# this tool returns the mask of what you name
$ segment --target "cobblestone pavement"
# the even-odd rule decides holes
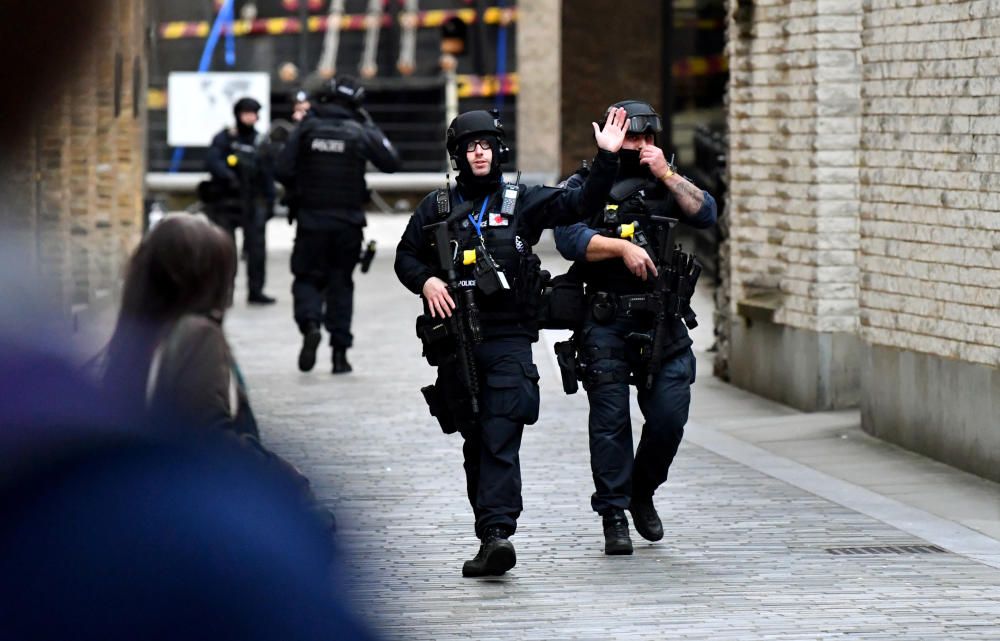
[[[542,413],[539,422],[526,430],[521,454],[525,509],[514,541],[519,563],[507,576],[491,579],[462,579],[460,565],[477,550],[461,469],[461,437],[443,435],[427,412],[418,389],[434,377],[422,359],[412,326],[419,302],[398,284],[391,271],[391,244],[383,242],[371,274],[356,276],[356,346],[349,354],[356,372],[336,378],[329,373],[329,349],[322,347],[316,371],[301,375],[295,366],[299,337],[291,319],[287,249],[272,250],[268,290],[279,297],[279,306],[252,310],[238,304],[226,326],[250,385],[251,398],[270,446],[304,469],[340,520],[348,564],[358,583],[354,591],[358,608],[379,624],[386,638],[411,639],[1000,639],[1000,570],[956,553],[832,555],[827,548],[927,543],[911,534],[686,441],[656,499],[667,533],[664,541],[650,545],[633,532],[637,552],[632,557],[604,557],[600,519],[591,512],[585,396],[564,396],[545,341],[536,345],[535,357],[542,375]],[[710,376],[705,358],[701,377]]]

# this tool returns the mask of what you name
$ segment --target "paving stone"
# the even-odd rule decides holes
[[[420,303],[394,280],[389,244],[385,241],[369,275],[356,275],[355,348],[348,353],[356,372],[342,377],[329,374],[329,348],[322,347],[316,370],[304,375],[295,369],[299,338],[291,316],[287,250],[271,251],[268,289],[281,299],[275,307],[249,309],[238,303],[225,324],[245,374],[266,443],[309,474],[321,499],[336,511],[356,608],[376,622],[388,639],[623,639],[646,638],[707,639],[996,639],[1000,634],[1000,571],[956,554],[833,556],[825,548],[928,543],[913,536],[687,442],[683,443],[668,481],[655,498],[667,531],[664,540],[653,545],[633,534],[636,550],[632,557],[605,557],[599,517],[590,511],[591,480],[586,433],[586,399],[581,395],[565,397],[550,357],[539,343],[534,356],[542,375],[542,415],[537,425],[526,428],[522,449],[524,511],[515,537],[518,565],[503,578],[462,579],[460,565],[477,551],[461,465],[461,437],[443,435],[425,408],[418,388],[433,380],[433,372],[422,359],[412,324]]]

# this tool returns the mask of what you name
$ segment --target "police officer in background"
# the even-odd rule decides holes
[[[482,541],[477,555],[463,565],[463,576],[501,575],[515,565],[516,557],[510,540],[522,509],[519,449],[524,425],[536,422],[539,410],[538,372],[532,360],[531,344],[539,338],[533,309],[541,289],[539,261],[530,251],[544,229],[582,219],[601,211],[616,171],[618,150],[625,134],[625,112],[620,110],[608,114],[603,131],[594,123],[595,137],[600,148],[589,177],[573,189],[504,184],[501,169],[509,154],[501,121],[488,111],[471,111],[457,116],[446,132],[446,147],[457,176],[457,188],[434,191],[417,206],[396,249],[395,272],[403,285],[423,298],[425,313],[418,321],[429,362],[439,365],[436,384],[421,390],[446,434],[459,430],[464,440],[463,453],[468,495],[475,517],[475,534]],[[460,334],[472,367],[446,368],[443,361],[454,357],[458,335],[445,337],[440,349],[433,340],[453,316],[469,320],[474,309],[480,337]],[[460,410],[454,401],[461,393],[478,390]],[[434,247],[426,234],[428,225],[436,231]],[[460,381],[459,370],[473,374]]]
[[[630,126],[620,153],[621,165],[605,212],[590,221],[556,229],[555,238],[559,252],[574,263],[569,276],[585,283],[589,308],[584,324],[574,339],[583,381],[590,403],[589,429],[592,471],[596,489],[592,497],[592,508],[603,517],[606,555],[629,554],[633,551],[625,509],[630,509],[637,532],[651,542],[663,538],[663,528],[651,497],[665,479],[682,437],[690,402],[690,386],[695,380],[695,361],[687,328],[680,316],[666,317],[660,342],[645,340],[658,325],[652,310],[658,274],[652,258],[661,250],[666,228],[652,216],[669,217],[700,229],[716,224],[716,204],[712,196],[676,173],[655,141],[662,128],[660,117],[648,103],[630,99],[610,106],[609,113],[623,107],[628,114]],[[638,447],[633,456],[629,382],[637,385],[639,405],[645,420]],[[675,298],[687,320],[693,321],[685,291]],[[585,172],[572,175],[564,184],[580,184]],[[676,264],[693,265],[689,255],[680,260]],[[649,362],[655,346],[659,348],[656,362]],[[622,230],[641,230],[624,239]]]
[[[393,172],[400,167],[397,151],[363,108],[364,89],[352,77],[333,78],[317,92],[308,114],[291,135],[278,160],[278,178],[285,186],[289,200],[289,209],[298,219],[292,258],[294,317],[304,338],[297,363],[301,371],[310,371],[315,365],[317,349],[321,340],[320,324],[325,324],[333,351],[333,373],[346,373],[352,370],[345,353],[352,345],[351,323],[353,310],[353,269],[359,261],[366,219],[363,207],[368,199],[365,177],[366,162],[371,161],[380,171]]]
[[[233,236],[237,227],[242,227],[247,266],[248,286],[248,304],[273,304],[276,300],[264,293],[266,266],[265,224],[272,214],[275,201],[273,159],[263,147],[263,137],[256,130],[261,104],[253,98],[243,97],[234,104],[235,127],[225,129],[215,136],[207,153],[206,166],[212,177],[202,193],[210,219]]]

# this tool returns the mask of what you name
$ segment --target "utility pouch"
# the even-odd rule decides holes
[[[597,292],[590,296],[590,311],[593,318],[597,323],[604,325],[611,323],[615,318],[617,311],[617,304],[614,296],[607,292]]]
[[[442,431],[446,434],[450,434],[459,430],[455,423],[449,407],[439,388],[435,385],[429,385],[421,388],[421,392],[428,406],[431,415],[437,419]]]
[[[581,327],[587,312],[586,300],[583,284],[571,278],[566,273],[551,279],[542,292],[542,300],[539,312],[539,323],[541,328],[548,329],[571,329],[576,330]]]
[[[577,373],[578,367],[577,354],[575,346],[572,340],[554,343],[554,349],[561,376],[563,388],[566,394],[575,394],[578,390]]]
[[[482,252],[477,252],[477,258],[474,271],[476,284],[480,291],[486,296],[490,296],[500,291],[510,289],[509,284],[504,274],[489,254]]]
[[[416,318],[416,333],[423,346],[423,355],[431,366],[438,366],[442,360],[455,352],[451,334],[446,323],[441,319],[433,318],[427,314],[422,314]]]

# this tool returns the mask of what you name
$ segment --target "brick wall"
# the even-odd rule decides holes
[[[972,0],[730,0],[729,47],[731,75],[728,102],[730,141],[729,257],[728,314],[722,325],[734,331],[721,360],[749,386],[762,378],[754,367],[756,341],[772,341],[772,359],[788,364],[819,363],[808,383],[830,399],[853,384],[850,373],[843,388],[830,390],[827,382],[840,373],[860,369],[860,402],[865,429],[978,472],[996,464],[998,453],[981,459],[970,454],[996,424],[995,408],[989,403],[1000,359],[1000,188],[1000,65],[995,54],[1000,30],[1000,3]],[[944,416],[950,426],[969,425],[968,436],[948,454],[936,439]],[[782,398],[779,391],[798,382],[775,369],[773,389],[759,391]],[[960,389],[981,390],[965,403]]]
[[[79,312],[112,299],[120,283],[121,268],[141,233],[143,187],[145,107],[134,110],[132,65],[145,66],[144,40],[145,2],[102,0],[88,6],[88,33],[77,50],[57,61],[69,80],[56,84],[39,81],[27,89],[38,93],[35,107],[16,146],[0,159],[0,219],[5,239],[14,239],[20,266],[48,283],[66,314]]]
[[[729,30],[730,82],[729,102],[730,160],[730,286],[732,303],[760,294],[771,294],[778,301],[774,321],[788,326],[817,331],[856,331],[858,315],[858,250],[860,91],[859,51],[861,44],[860,0],[760,0],[742,9],[733,1]]]
[[[1000,364],[1000,137],[1000,61],[996,56],[1000,22],[1000,4],[995,2],[940,0],[868,0],[864,16],[863,83],[864,109],[861,152],[861,266],[860,313],[862,339],[869,343],[995,366]]]

